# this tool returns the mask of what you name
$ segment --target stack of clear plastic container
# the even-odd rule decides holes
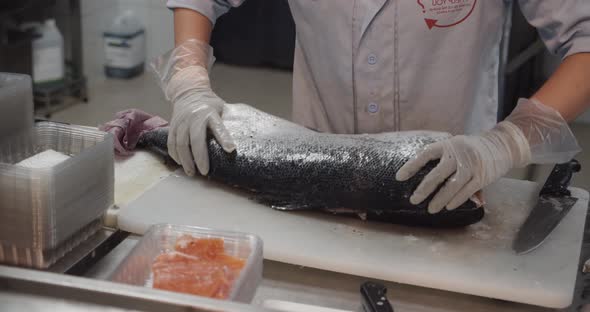
[[[101,216],[114,202],[114,168],[113,139],[112,135],[91,128],[46,122],[42,122],[20,134],[0,140],[0,262],[27,267],[46,268],[62,257],[70,250],[101,228]],[[37,168],[25,167],[16,163],[48,150],[52,150],[67,155],[67,159],[49,167]]]
[[[111,281],[140,286],[150,287],[153,280],[152,266],[156,257],[162,254],[174,251],[176,240],[183,235],[189,235],[196,239],[207,238],[221,238],[224,242],[224,248],[227,255],[245,260],[245,265],[242,269],[238,278],[233,283],[227,300],[243,302],[247,303],[251,301],[262,278],[263,258],[263,249],[262,240],[255,235],[236,232],[222,231],[190,226],[164,224],[152,225],[131,252],[120,264],[110,277]]]
[[[33,124],[33,110],[32,87],[31,76],[20,74],[4,73],[0,72],[0,139],[4,137],[12,135],[31,128]]]

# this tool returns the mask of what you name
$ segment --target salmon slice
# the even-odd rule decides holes
[[[214,259],[216,256],[224,254],[224,243],[223,239],[217,238],[200,239],[196,239],[189,235],[184,235],[177,239],[175,246],[175,250],[189,255],[201,258],[208,259]]]
[[[226,299],[230,294],[233,284],[238,277],[245,264],[245,260],[228,255],[224,252],[224,243],[222,239],[197,239],[185,234],[177,239],[174,251],[159,255],[154,261],[152,268],[154,280],[153,284],[154,288],[203,296],[220,299]]]

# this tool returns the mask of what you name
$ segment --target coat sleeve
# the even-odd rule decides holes
[[[198,12],[208,17],[211,22],[215,25],[217,18],[224,14],[232,7],[237,7],[241,5],[245,0],[167,0],[167,7],[172,9],[177,8],[185,8],[193,10]]]
[[[519,0],[520,7],[525,17],[532,26],[536,27],[541,38],[551,52],[558,55],[562,58],[578,53],[586,52],[590,52],[590,0]]]

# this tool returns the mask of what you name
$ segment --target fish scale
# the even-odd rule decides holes
[[[435,214],[428,213],[427,207],[431,197],[417,205],[410,204],[409,199],[413,191],[432,168],[436,165],[437,161],[430,162],[411,179],[399,183],[394,177],[404,163],[427,145],[449,137],[446,133],[427,131],[411,131],[374,134],[352,135],[319,133],[260,111],[244,104],[227,104],[224,109],[222,118],[236,145],[235,153],[226,153],[214,139],[209,138],[208,144],[210,167],[208,176],[213,179],[251,192],[257,200],[280,210],[320,210],[335,213],[363,215],[370,220],[415,226],[446,227],[465,226],[479,221],[484,215],[484,210],[470,200],[453,211],[444,210]],[[166,145],[168,132],[167,127],[143,133],[137,146],[149,149],[169,158]]]

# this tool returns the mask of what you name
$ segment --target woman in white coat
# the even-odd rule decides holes
[[[499,66],[501,42],[508,30],[512,0],[290,0],[289,4],[296,24],[296,42],[293,79],[293,120],[316,131],[339,133],[369,133],[411,130],[435,130],[448,132],[456,136],[428,147],[398,172],[397,180],[407,180],[431,159],[441,159],[439,165],[424,179],[411,198],[412,203],[420,203],[444,183],[430,203],[429,212],[456,208],[477,191],[502,176],[512,168],[530,164],[567,161],[580,150],[567,124],[586,109],[590,104],[590,0],[517,0],[528,22],[536,27],[548,48],[563,58],[563,62],[546,84],[529,99],[521,99],[513,112],[505,121],[497,123]],[[225,102],[211,90],[208,73],[211,50],[208,44],[216,19],[244,0],[168,0],[168,6],[174,10],[176,48],[159,58],[155,66],[166,96],[174,105],[168,144],[170,154],[190,176],[197,170],[206,176],[209,166],[205,139],[208,128],[227,152],[236,147],[220,119]]]

